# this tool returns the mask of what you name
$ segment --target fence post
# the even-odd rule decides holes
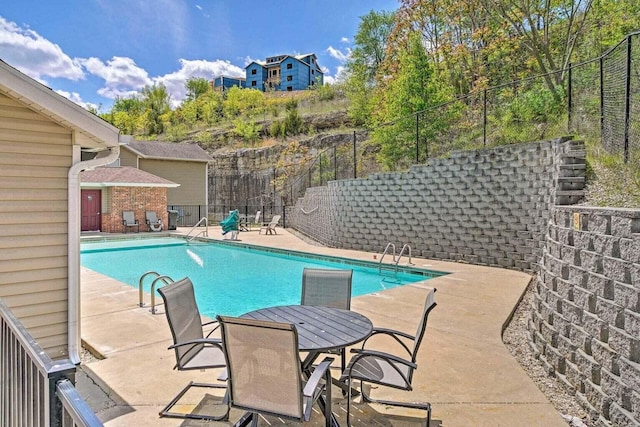
[[[567,131],[570,132],[572,127],[572,63],[569,63],[568,66],[568,75],[567,73],[568,79],[567,90],[568,94],[567,101],[567,110],[568,116],[567,127]]]
[[[337,160],[336,147],[334,144],[333,149],[333,153],[334,171],[334,180],[337,180],[337,168],[338,170],[337,164]]]
[[[483,146],[486,147],[487,133],[487,91],[485,88],[483,91]]]
[[[319,186],[322,186],[323,184],[323,167],[322,163],[323,159],[322,157],[322,153],[320,153],[319,158],[319,180]]]
[[[601,145],[606,146],[605,142],[604,125],[604,58],[601,56],[599,59],[600,83],[600,119],[601,141]]]
[[[419,164],[419,115],[420,114],[416,113],[416,159],[416,164]]]
[[[356,149],[356,132],[354,129],[353,134],[353,178],[356,179],[357,177],[357,168]]]
[[[630,107],[630,99],[631,77],[631,66],[632,44],[632,40],[631,36],[627,36],[627,57],[625,81],[625,99],[624,122],[624,162],[628,164],[629,158],[629,129]]]

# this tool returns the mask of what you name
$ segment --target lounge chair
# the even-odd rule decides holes
[[[222,234],[223,236],[230,232],[231,232],[231,239],[236,241],[239,228],[239,221],[240,219],[238,209],[230,211],[229,215],[220,222],[222,229]]]
[[[122,213],[124,229],[125,234],[129,228],[135,228],[135,233],[139,232],[139,223],[137,219],[135,219],[135,215],[133,211],[123,211]]]
[[[272,217],[271,221],[267,223],[263,223],[259,231],[259,234],[261,234],[262,230],[265,230],[265,234],[277,234],[276,229],[276,227],[281,217],[280,215],[276,215]]]
[[[330,368],[331,358],[327,358],[317,366],[306,382],[303,377],[299,355],[297,330],[293,324],[221,316],[217,316],[221,329],[222,340],[228,368],[228,389],[229,403],[231,407],[247,411],[241,419],[236,422],[235,426],[257,425],[258,414],[271,415],[301,421],[310,421],[313,403],[323,395],[327,398],[324,407],[325,426],[331,426],[331,387],[326,387],[331,381]]]
[[[366,394],[362,384],[366,382],[404,390],[412,391],[413,372],[417,369],[416,358],[426,329],[428,316],[436,305],[434,295],[436,290],[434,287],[427,295],[422,315],[415,336],[399,331],[382,328],[374,328],[373,332],[363,343],[361,349],[351,349],[355,354],[344,371],[341,380],[346,382],[348,386],[347,413],[347,425],[350,425],[350,404],[353,384],[353,380],[360,380],[361,386],[360,390],[364,402],[371,402],[380,404],[425,410],[427,414],[427,427],[430,425],[431,409],[430,402],[409,403],[385,400],[377,400]],[[376,335],[384,335],[392,338],[402,347],[406,354],[402,356],[380,351],[365,349],[367,342]],[[412,348],[408,347],[412,344]]]
[[[145,215],[146,219],[146,223],[149,227],[149,231],[161,231],[163,228],[162,220],[158,217],[156,212],[154,211],[146,211]]]
[[[171,332],[174,344],[168,348],[174,350],[176,361],[174,368],[181,371],[186,370],[214,368],[221,368],[226,366],[220,338],[210,338],[211,333],[217,329],[217,324],[205,338],[203,330],[204,326],[218,323],[215,321],[202,324],[200,314],[196,303],[193,285],[189,278],[183,279],[162,287],[158,290],[164,302],[166,316]],[[160,412],[160,416],[176,418],[215,420],[217,421],[227,419],[228,415],[228,405],[225,409],[225,413],[219,416],[176,412],[171,412],[173,408],[191,387],[225,389],[227,384],[215,384],[197,383],[192,381]]]
[[[302,286],[301,305],[321,306],[349,310],[350,308],[353,270],[318,269],[316,268],[304,268],[303,273]],[[346,362],[346,357],[343,349],[335,353],[341,354],[341,371],[345,370]]]
[[[254,226],[259,227],[263,224],[260,222],[261,216],[261,212],[259,209],[256,213],[254,220],[249,224],[249,229],[252,229],[253,227]]]

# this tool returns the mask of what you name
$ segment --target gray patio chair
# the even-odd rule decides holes
[[[299,421],[310,421],[313,403],[324,396],[324,411],[325,423],[327,427],[331,426],[331,387],[325,386],[331,383],[330,364],[333,359],[327,358],[316,367],[309,379],[305,382],[302,374],[298,348],[298,337],[296,327],[292,324],[222,316],[218,316],[228,371],[228,389],[230,407],[248,411],[236,422],[235,426],[257,425],[258,414],[271,415]]]
[[[352,278],[353,270],[317,269],[319,268],[304,268],[303,272],[302,287],[301,305],[321,306],[349,310],[350,308],[352,285]],[[346,362],[346,358],[344,349],[331,353],[337,353],[341,355],[341,371],[345,370]]]
[[[146,211],[145,214],[146,219],[146,223],[149,227],[149,231],[161,231],[162,229],[162,220],[158,217],[156,212],[154,211]]]
[[[181,370],[188,370],[226,367],[220,338],[210,338],[211,333],[215,331],[218,325],[216,321],[202,323],[196,301],[192,282],[188,277],[162,287],[158,290],[164,302],[166,315],[174,343],[168,348],[174,350],[176,361],[174,369]],[[175,412],[170,411],[173,407],[191,387],[226,389],[226,384],[213,384],[191,382],[160,412],[160,416],[179,418],[214,420],[225,420],[228,416],[228,406],[223,416],[215,416]],[[205,338],[203,326],[216,325]]]
[[[353,380],[360,380],[361,385],[360,390],[364,402],[370,402],[393,406],[421,409],[427,411],[427,427],[430,425],[431,409],[430,402],[409,403],[385,400],[377,400],[366,394],[362,383],[371,383],[409,391],[412,390],[413,373],[418,367],[416,361],[418,352],[426,329],[428,316],[436,305],[434,297],[436,291],[434,287],[427,295],[422,315],[415,336],[399,331],[383,328],[374,328],[373,332],[363,343],[361,349],[351,349],[355,354],[344,371],[340,379],[348,384],[347,417],[347,424],[350,425],[350,408]],[[402,348],[407,354],[400,356],[386,352],[365,349],[366,343],[375,335],[384,335],[392,337]]]
[[[137,219],[135,219],[135,215],[133,211],[123,211],[122,213],[124,229],[125,234],[129,228],[135,228],[137,233],[138,231],[139,233],[139,223]]]
[[[270,222],[264,222],[259,231],[259,234],[261,234],[262,230],[265,230],[265,234],[277,234],[276,230],[276,226],[277,226],[281,217],[281,215],[274,215],[271,220]]]

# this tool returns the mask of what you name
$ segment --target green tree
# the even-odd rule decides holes
[[[147,135],[159,134],[163,132],[164,128],[164,122],[167,118],[166,114],[170,112],[170,97],[165,86],[162,84],[155,84],[151,86],[145,86],[142,91],[142,101],[145,111],[144,110],[143,120],[145,129]]]
[[[376,96],[377,108],[374,115],[378,125],[374,130],[372,138],[380,148],[379,159],[386,169],[395,170],[405,168],[415,161],[416,143],[416,124],[415,113],[440,104],[451,99],[453,91],[437,79],[433,62],[426,52],[421,34],[416,31],[409,36],[407,50],[398,54],[398,73],[383,86]],[[419,130],[419,140],[430,139],[447,126],[451,118],[447,115],[441,115],[438,119],[434,118],[423,122]]]
[[[360,18],[358,31],[354,38],[354,48],[346,65],[348,75],[346,83],[346,94],[350,102],[349,113],[356,122],[363,123],[369,120],[371,109],[371,99],[372,89],[375,85],[375,77],[385,58],[388,37],[394,25],[395,14],[391,12],[372,12]]]
[[[203,95],[212,90],[211,86],[208,81],[204,78],[198,77],[193,77],[188,79],[185,83],[185,87],[187,91],[186,98],[187,101],[194,101]]]
[[[234,86],[225,92],[225,98],[223,104],[224,115],[231,119],[240,115],[247,115],[248,117],[252,117],[263,112],[265,108],[266,104],[264,93],[256,89],[242,89]]]
[[[144,106],[142,101],[136,97],[131,97],[127,98],[117,97],[115,100],[110,112],[101,115],[101,117],[119,129],[123,134],[133,135],[138,133],[138,126],[141,117],[144,111]]]

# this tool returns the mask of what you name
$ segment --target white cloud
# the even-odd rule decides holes
[[[245,67],[249,65],[250,63],[254,62],[264,65],[266,61],[262,60],[254,59],[249,56],[246,56],[244,59],[244,63]]]
[[[332,85],[336,83],[336,78],[332,76],[326,75],[324,77],[324,84],[328,84]]]
[[[203,9],[200,5],[196,4],[195,6],[198,10],[202,11]]]
[[[93,103],[83,101],[79,93],[75,92],[69,92],[61,90],[55,90],[55,92],[63,96],[82,107],[88,110],[92,109],[97,111],[99,108],[99,106]]]
[[[341,41],[341,43],[349,44],[350,43],[350,39],[346,37],[342,37],[340,41]]]
[[[63,52],[60,46],[47,40],[34,31],[20,26],[1,17],[0,18],[0,50],[3,60],[29,76],[44,83],[47,77],[56,78],[63,78],[75,81],[84,79],[84,74],[80,65]]]
[[[211,81],[215,76],[223,75],[233,77],[245,77],[245,70],[225,60],[206,61],[208,60],[192,60],[180,59],[181,68],[175,72],[152,78],[154,82],[164,84],[172,98],[172,103],[174,107],[178,104],[183,101],[186,95],[185,83],[189,78],[196,77],[200,77]]]
[[[344,52],[331,46],[329,46],[326,50],[326,51],[330,56],[339,61],[343,63],[347,61],[349,58],[351,54],[351,50],[350,48],[346,48],[346,52]]]
[[[147,71],[137,66],[133,59],[125,57],[114,57],[105,63],[98,58],[93,57],[85,59],[78,60],[85,68],[90,73],[104,80],[106,86],[98,90],[98,94],[107,98],[114,99],[117,97],[129,97],[147,85],[151,85],[153,81],[148,75]]]

